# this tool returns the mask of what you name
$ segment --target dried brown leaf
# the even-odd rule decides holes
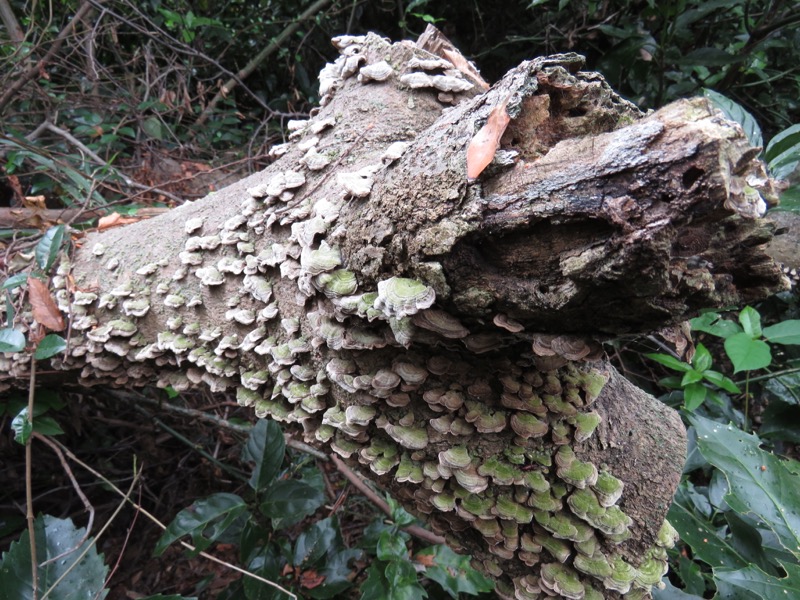
[[[40,280],[34,277],[27,277],[29,299],[32,309],[33,316],[36,321],[48,329],[57,332],[64,330],[64,323],[63,318],[46,284]]]
[[[511,120],[505,109],[509,98],[506,98],[491,111],[486,123],[475,135],[470,142],[467,152],[467,175],[469,179],[476,179],[490,163],[493,159],[501,138]]]

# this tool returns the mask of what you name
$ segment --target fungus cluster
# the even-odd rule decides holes
[[[110,290],[98,293],[66,287],[71,266],[65,257],[54,280],[59,308],[70,317],[75,334],[66,357],[54,359],[53,367],[80,370],[84,383],[123,385],[152,383],[181,390],[203,383],[213,391],[235,389],[239,404],[253,407],[258,416],[301,425],[308,442],[328,444],[333,451],[371,471],[416,513],[426,515],[434,529],[473,553],[477,566],[498,579],[498,594],[504,598],[603,598],[606,589],[631,598],[644,598],[666,570],[666,550],[675,540],[668,523],[642,562],[634,563],[617,550],[635,525],[620,506],[624,485],[613,473],[582,458],[582,450],[600,425],[603,417],[593,406],[608,376],[592,362],[599,357],[598,347],[577,338],[536,334],[505,314],[470,323],[451,313],[433,285],[414,277],[384,275],[373,281],[348,268],[339,245],[344,234],[337,221],[344,205],[367,201],[378,176],[398,163],[410,145],[404,141],[385,142],[364,160],[340,166],[330,178],[341,143],[333,110],[324,109],[310,120],[292,123],[289,142],[273,149],[280,162],[265,181],[248,189],[237,212],[223,220],[195,214],[185,220],[182,246],[173,258],[122,266],[100,242],[91,250],[100,267],[118,278]],[[354,85],[391,85],[422,90],[447,103],[472,86],[450,62],[418,50],[404,65],[376,57],[389,55],[389,46],[379,38],[344,36],[333,39],[342,56],[322,71],[319,84],[323,108],[333,103],[335,92],[355,75]],[[22,368],[23,355],[0,358],[0,368]],[[221,304],[217,319],[208,312]]]

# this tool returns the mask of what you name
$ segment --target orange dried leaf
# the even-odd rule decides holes
[[[102,231],[102,230],[134,223],[140,220],[138,217],[124,217],[118,213],[114,212],[99,219],[98,224],[98,230]]]
[[[29,299],[32,309],[32,313],[35,320],[48,329],[58,332],[64,330],[64,322],[61,314],[46,284],[40,280],[34,277],[28,277],[27,281],[28,287]]]
[[[300,578],[301,586],[307,589],[313,589],[323,584],[326,578],[325,576],[320,574],[313,570],[306,570],[301,573]]]
[[[486,123],[475,135],[470,142],[467,152],[467,175],[469,179],[476,179],[492,161],[502,136],[510,122],[510,118],[506,111],[508,97],[491,111]]]
[[[435,558],[433,554],[417,554],[414,558],[416,562],[426,567],[431,567],[435,565]]]

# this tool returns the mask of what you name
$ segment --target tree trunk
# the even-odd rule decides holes
[[[675,540],[664,519],[684,464],[685,434],[678,415],[620,377],[605,358],[598,340],[621,333],[651,331],[682,320],[701,308],[754,301],[782,287],[783,277],[762,251],[770,233],[756,218],[772,189],[741,130],[700,99],[680,102],[646,116],[615,94],[598,74],[581,72],[582,59],[572,53],[525,62],[483,94],[475,70],[450,49],[445,52],[455,66],[408,42],[393,45],[372,36],[337,39],[342,57],[321,72],[322,109],[291,135],[280,159],[263,172],[153,220],[89,236],[53,280],[59,307],[70,316],[70,348],[53,366],[74,371],[83,385],[148,385],[231,390],[260,416],[301,425],[306,441],[330,448],[376,480],[495,578],[503,598],[584,598],[647,597],[666,569],[666,550]],[[506,113],[511,123],[480,151],[493,161],[476,180],[467,180],[465,157],[472,138],[484,136]],[[1,372],[24,378],[30,357],[21,354],[2,358]]]

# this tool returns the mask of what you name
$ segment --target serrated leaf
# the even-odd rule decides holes
[[[279,472],[284,459],[285,441],[282,430],[276,422],[270,420],[260,419],[251,431],[247,442],[242,451],[242,460],[255,463],[252,475],[248,483],[256,491],[261,491],[271,484]]]
[[[188,535],[192,536],[192,544],[198,552],[206,549],[226,532],[226,531],[239,517],[247,512],[247,505],[238,495],[227,493],[217,493],[194,503],[188,508],[180,511],[164,532],[158,541],[154,550],[154,556],[160,556],[167,548],[171,544],[182,537]]]
[[[68,550],[75,548],[72,552],[37,569],[37,581],[40,597],[66,572],[64,579],[48,595],[49,600],[73,600],[77,598],[95,598],[102,600],[109,593],[104,587],[108,569],[92,544],[85,556],[80,556],[92,542],[91,538],[81,541],[86,529],[75,527],[71,520],[46,515],[37,517],[34,526],[36,541],[36,557],[39,564],[61,555]],[[0,566],[0,597],[4,600],[27,600],[33,598],[30,540],[26,530],[3,556]]]
[[[734,374],[746,370],[757,370],[768,366],[772,363],[771,351],[769,345],[763,341],[754,339],[749,335],[745,333],[739,333],[727,338],[724,343],[724,347],[727,354],[734,366]]]
[[[24,334],[16,329],[8,328],[0,329],[0,352],[20,352],[24,350],[26,345],[26,340]]]
[[[751,145],[756,147],[763,148],[764,144],[760,128],[755,119],[746,109],[733,100],[719,93],[704,87],[703,93],[712,103],[724,113],[727,118],[740,124],[742,127]]]
[[[764,337],[771,343],[777,343],[785,345],[793,345],[800,344],[800,320],[787,320],[764,328],[763,333]]]
[[[66,229],[64,225],[58,225],[48,229],[38,243],[35,249],[35,259],[37,264],[43,271],[48,272],[53,264],[61,248],[63,242]]]
[[[47,359],[66,350],[67,345],[66,341],[61,336],[54,334],[48,334],[38,344],[33,358],[39,360]]]
[[[307,516],[312,514],[324,503],[325,497],[321,491],[301,481],[295,480],[281,480],[268,487],[263,496],[263,501],[260,505],[260,509],[263,515],[272,519],[272,524],[275,529],[279,529],[295,524]]]
[[[766,600],[784,600],[791,597],[800,598],[800,567],[784,562],[783,567],[787,573],[787,577],[781,578],[766,573],[753,564],[744,568],[735,570],[723,569],[714,569],[714,577],[718,593],[715,598],[727,600],[737,600],[751,597]]]
[[[797,508],[800,504],[800,487],[796,485],[799,463],[790,459],[784,461],[761,449],[759,437],[744,432],[732,426],[727,426],[696,415],[687,415],[697,432],[697,445],[704,457],[713,465],[722,471],[728,480],[730,491],[724,498],[731,508],[741,514],[754,514],[777,535],[782,545],[797,558],[800,558],[800,515]]]

